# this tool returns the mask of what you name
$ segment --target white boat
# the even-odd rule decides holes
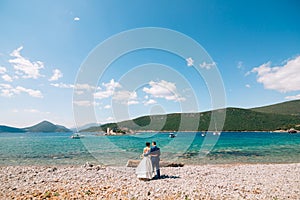
[[[292,128],[288,130],[288,133],[298,133],[296,132],[298,131],[293,128]]]
[[[177,136],[173,133],[170,133],[169,136],[171,138],[175,138]]]
[[[71,135],[71,139],[78,139],[83,138],[83,136],[78,134],[78,133]]]
[[[218,136],[222,134],[220,133],[222,132],[217,131],[213,132],[213,135],[218,135]]]

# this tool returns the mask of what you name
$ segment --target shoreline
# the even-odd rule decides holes
[[[156,131],[150,130],[144,131],[138,131],[138,130],[133,133],[117,134],[107,134],[100,132],[79,132],[82,133],[91,133],[96,136],[107,136],[111,137],[116,136],[125,136],[142,134],[147,133],[186,133],[212,133],[216,132],[225,133],[272,133],[292,134],[300,134],[300,132],[298,129],[296,133],[292,133],[287,130],[269,130],[259,131],[255,130],[251,131],[247,130],[243,131]]]
[[[110,165],[100,164],[96,162],[87,162],[84,164],[39,164],[41,165],[35,164],[27,164],[21,165],[23,164],[11,165],[6,165],[0,164],[0,168],[7,167],[83,167],[87,165],[97,166],[106,167],[111,167],[120,168],[124,167],[131,168],[135,168],[133,167],[128,167],[125,165]],[[300,166],[300,162],[267,162],[263,163],[255,162],[243,162],[223,163],[213,163],[193,164],[186,164],[182,162],[177,162],[184,165],[183,167],[192,167],[211,166],[233,166],[242,165],[240,166],[247,165],[283,165],[288,164],[286,165],[293,164],[299,164]],[[170,167],[165,167],[168,168]]]
[[[288,199],[300,199],[300,182],[299,178],[300,170],[300,163],[283,164],[279,163],[262,164],[258,163],[254,164],[234,163],[236,164],[217,164],[195,165],[186,165],[183,167],[167,167],[161,168],[162,179],[147,181],[141,181],[136,178],[135,172],[135,168],[92,165],[87,164],[82,166],[73,165],[21,166],[0,166],[0,199],[23,199],[34,198],[41,199],[45,198],[56,199],[149,199]]]

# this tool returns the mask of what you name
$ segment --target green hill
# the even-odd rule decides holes
[[[300,101],[292,101],[283,103],[264,107],[251,109],[231,108],[226,109],[226,117],[223,129],[223,131],[271,131],[281,129],[297,128],[300,123],[300,112],[298,112],[300,105]],[[114,123],[105,124],[101,126],[91,127],[81,131],[84,132],[93,132],[106,131],[107,128],[114,129],[119,129],[127,131],[129,130],[138,131],[151,131],[149,130],[158,131],[204,131],[208,130],[211,116],[211,111],[206,112],[196,113],[178,113],[163,115],[159,115],[145,116],[130,120]],[[218,110],[218,112],[224,112],[225,110]]]
[[[33,126],[22,129],[27,132],[70,132],[72,131],[68,129],[63,126],[57,125],[55,125],[50,122],[46,121],[43,121]]]
[[[300,100],[293,100],[295,101],[290,101],[277,104],[268,106],[253,108],[250,110],[254,111],[266,113],[278,114],[295,115],[300,115]]]
[[[26,132],[22,129],[17,128],[6,126],[2,126],[1,124],[0,129],[0,133],[3,132],[19,133]]]
[[[228,108],[226,112],[226,118],[223,130],[232,131],[244,131],[248,130],[255,131],[270,131],[282,129],[288,129],[296,126],[300,124],[300,115],[295,116],[291,115],[284,115],[280,114],[268,113],[256,112],[252,110],[235,108]]]

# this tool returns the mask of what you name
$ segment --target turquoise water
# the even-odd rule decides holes
[[[52,165],[56,164],[71,165],[80,165],[89,162],[97,164],[116,165],[125,165],[128,159],[139,159],[143,148],[146,141],[156,141],[162,152],[162,159],[165,160],[183,162],[187,164],[244,163],[285,163],[300,162],[300,134],[275,133],[261,132],[223,132],[220,136],[216,136],[210,133],[203,137],[198,133],[176,133],[177,137],[170,139],[168,133],[143,133],[136,135],[114,136],[97,136],[92,133],[84,133],[83,139],[70,139],[70,133],[0,133],[0,165]]]

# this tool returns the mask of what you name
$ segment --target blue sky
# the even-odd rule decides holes
[[[76,85],[76,78],[83,63],[98,45],[114,35],[131,29],[147,27],[159,27],[173,30],[192,38],[204,48],[213,60],[222,78],[226,95],[225,106],[251,108],[300,98],[300,23],[299,2],[295,1],[150,1],[28,1],[1,0],[0,5],[0,22],[1,26],[0,49],[0,93],[1,109],[0,124],[21,127],[32,125],[43,120],[47,120],[70,127],[74,126],[73,106],[93,107],[98,122],[102,123],[154,113],[166,113],[186,111],[203,111],[212,109],[210,96],[206,83],[188,64],[187,60],[163,51],[146,49],[124,55],[111,64],[103,76],[99,77],[98,85],[85,85],[80,89],[93,91],[93,102],[83,101],[73,102],[73,90]],[[141,85],[137,85],[135,89],[127,90],[121,79],[139,66],[146,71],[151,68],[149,77],[143,77],[143,73],[137,75],[148,81]],[[183,105],[190,104],[191,94],[197,99],[197,106],[183,110]],[[116,118],[122,114],[112,108],[125,105],[126,116]],[[150,66],[149,63],[157,63],[163,66]],[[120,100],[117,106],[112,99]]]

